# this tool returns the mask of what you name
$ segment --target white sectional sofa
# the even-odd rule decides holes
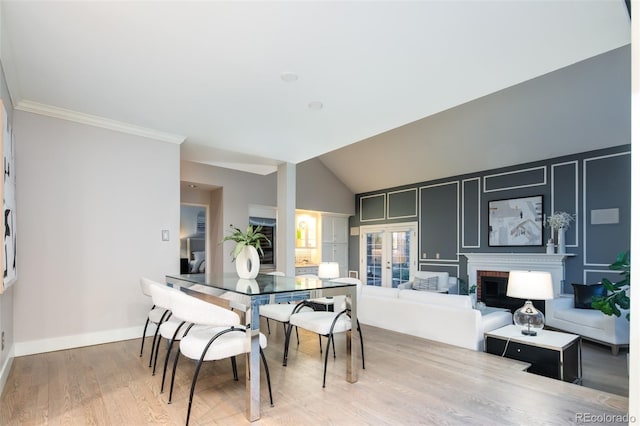
[[[479,351],[484,350],[484,333],[512,323],[512,315],[508,312],[492,312],[484,315],[478,310],[472,308],[471,299],[466,295],[441,294],[436,292],[381,287],[364,285],[360,287],[357,303],[358,318],[361,323],[444,343]]]
[[[545,302],[545,323],[548,327],[580,335],[584,338],[610,346],[613,355],[617,355],[620,347],[628,347],[630,340],[630,322],[625,318],[628,311],[624,311],[622,317],[608,316],[597,310],[591,309],[578,309],[574,307],[574,297],[558,296],[556,298]]]

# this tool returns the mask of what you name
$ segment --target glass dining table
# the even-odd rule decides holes
[[[243,313],[248,330],[247,337],[250,343],[250,351],[247,358],[246,377],[246,416],[249,421],[257,421],[260,417],[260,356],[259,352],[260,314],[260,305],[272,303],[284,303],[316,298],[340,295],[345,295],[351,299],[351,330],[357,330],[357,284],[313,278],[280,276],[260,274],[254,279],[241,279],[234,273],[226,274],[190,274],[166,275],[166,284],[215,303],[220,303]],[[353,349],[358,347],[355,334],[348,330],[346,334],[346,381],[354,384],[357,380],[356,355]]]

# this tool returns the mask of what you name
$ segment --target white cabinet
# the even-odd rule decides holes
[[[348,217],[328,215],[322,215],[322,243],[329,243],[348,244]]]
[[[344,277],[348,276],[348,217],[343,216],[323,215],[322,218],[322,262],[338,262],[340,271],[340,277]]]

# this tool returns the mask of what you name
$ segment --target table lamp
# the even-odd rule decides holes
[[[339,268],[339,264],[336,262],[323,262],[319,264],[318,271],[318,278],[323,279],[331,279],[338,278],[340,275]]]
[[[522,334],[530,336],[538,335],[536,329],[542,329],[544,325],[544,314],[534,307],[531,300],[546,300],[553,299],[553,289],[551,275],[549,272],[536,271],[510,271],[507,286],[507,296],[513,298],[526,299],[525,305],[516,310],[513,316],[514,324],[521,329]]]

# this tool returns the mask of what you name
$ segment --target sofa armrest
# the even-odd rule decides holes
[[[412,289],[412,286],[413,282],[411,281],[408,282],[399,284],[397,287],[397,288],[402,290],[402,289],[406,290],[408,289]]]

